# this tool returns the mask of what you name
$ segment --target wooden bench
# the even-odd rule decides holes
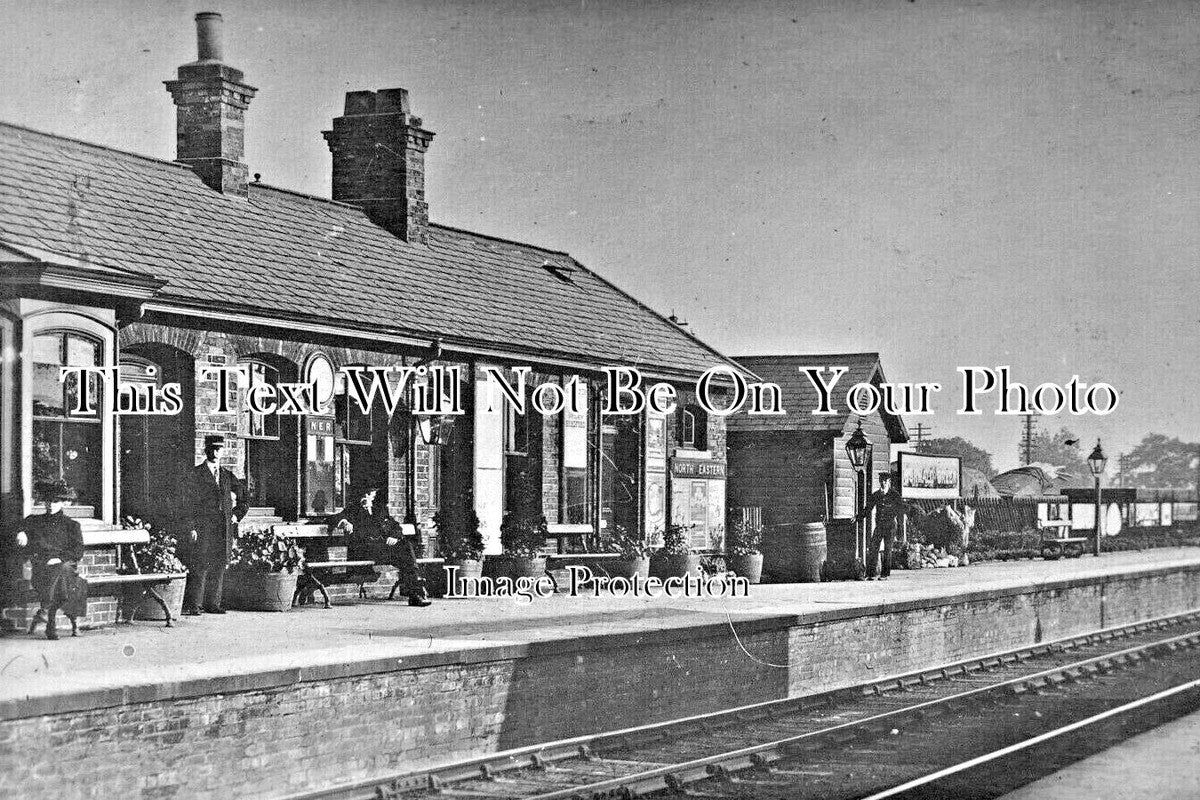
[[[1039,526],[1042,530],[1041,551],[1042,557],[1047,560],[1056,560],[1063,557],[1073,558],[1082,556],[1087,543],[1091,541],[1091,537],[1080,537],[1070,536],[1071,520],[1039,520]]]
[[[330,584],[347,583],[356,583],[358,587],[358,596],[363,599],[366,595],[365,584],[378,580],[379,574],[374,568],[376,562],[368,560],[344,560],[306,561],[298,579],[292,602],[292,606],[303,605],[313,599],[313,593],[318,591],[322,595],[324,608],[332,608],[331,603],[325,587]]]
[[[121,605],[128,613],[121,613],[121,607],[118,611],[118,622],[133,623],[137,603],[147,596],[162,608],[165,618],[165,627],[171,627],[172,615],[161,595],[157,592],[157,587],[169,584],[172,580],[185,578],[184,574],[160,573],[136,573],[93,576],[86,578],[89,596],[100,595],[116,595]]]

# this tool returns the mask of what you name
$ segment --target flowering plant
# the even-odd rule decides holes
[[[501,543],[505,554],[520,558],[539,558],[545,546],[548,533],[548,523],[545,515],[520,517],[511,513],[506,515],[501,525]]]
[[[126,516],[121,520],[122,528],[128,530],[146,530],[150,537],[148,542],[134,545],[132,549],[137,567],[144,572],[175,574],[187,572],[187,568],[177,556],[178,538],[161,527],[155,527],[151,522],[130,516]]]
[[[614,534],[606,543],[609,551],[618,554],[626,559],[637,559],[649,557],[655,549],[648,542],[645,536],[631,533],[622,526],[616,525]]]
[[[734,524],[726,542],[726,554],[736,556],[743,556],[760,554],[764,529],[764,525],[748,520],[742,520]]]
[[[690,538],[690,532],[694,526],[675,523],[671,523],[662,530],[661,535],[663,544],[657,552],[662,555],[687,555],[691,553]]]
[[[303,551],[291,538],[275,533],[269,528],[243,528],[239,533],[233,545],[229,569],[250,572],[294,572],[303,565],[304,557]]]
[[[480,530],[481,524],[476,512],[469,508],[464,512],[454,516],[445,509],[439,511],[434,517],[438,538],[438,551],[442,558],[459,561],[475,561],[481,559],[485,545],[483,536]]]

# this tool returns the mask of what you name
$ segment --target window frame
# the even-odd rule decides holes
[[[31,378],[31,390],[34,394],[31,417],[34,421],[53,422],[72,422],[102,425],[102,410],[104,403],[104,388],[100,377],[88,374],[84,376],[85,390],[96,386],[93,406],[97,409],[93,415],[76,414],[72,412],[72,404],[69,392],[72,384],[70,380],[58,380],[62,401],[63,414],[52,414],[38,413],[36,395],[37,377],[35,373]],[[88,366],[97,367],[104,367],[104,342],[96,336],[70,328],[50,328],[38,331],[32,335],[31,346],[38,338],[53,337],[58,338],[59,362],[55,365],[59,370],[68,366],[85,366],[69,364],[69,346],[68,342],[71,337],[85,341],[94,347],[96,352],[95,363]],[[35,360],[31,347],[31,367],[36,369],[37,365],[45,363]]]
[[[250,409],[247,401],[241,411],[245,419],[245,432],[242,434],[243,438],[262,441],[279,441],[281,437],[279,414],[257,414]],[[246,375],[247,385],[246,390],[247,396],[256,384],[255,377],[255,369],[260,368],[265,371],[269,370],[274,376],[274,381],[271,385],[278,386],[280,373],[278,368],[264,361],[256,359],[247,359],[238,364],[248,366]],[[255,433],[255,419],[262,421],[263,433]],[[266,433],[268,419],[274,423],[274,433]]]

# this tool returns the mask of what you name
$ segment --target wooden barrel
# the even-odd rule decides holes
[[[799,582],[821,582],[821,568],[826,559],[827,551],[826,529],[823,523],[819,522],[801,524],[797,542],[799,569]]]
[[[808,582],[819,582],[821,566],[826,558],[826,532],[823,522],[809,523],[783,523],[771,527],[764,538],[763,550],[764,558],[763,573],[764,581],[779,583]]]

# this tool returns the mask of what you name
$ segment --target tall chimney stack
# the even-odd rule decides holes
[[[222,16],[214,12],[196,13],[198,61],[179,66],[176,80],[164,82],[177,107],[177,161],[191,166],[207,185],[226,194],[244,197],[248,194],[248,168],[244,162],[244,113],[257,90],[243,82],[243,73],[223,63]]]
[[[384,90],[346,93],[344,115],[334,119],[332,129],[322,133],[333,155],[332,199],[359,205],[371,220],[408,242],[427,243],[428,209],[424,189],[424,155],[435,134],[422,128],[422,119],[411,114],[407,89],[396,88]]]

